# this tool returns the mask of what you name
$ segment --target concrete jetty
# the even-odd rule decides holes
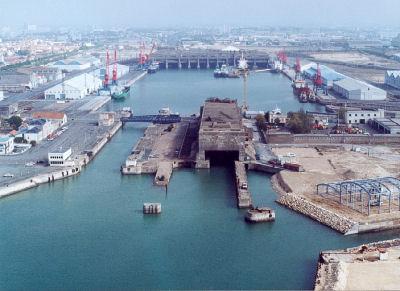
[[[159,161],[157,172],[154,179],[154,184],[158,186],[167,186],[170,180],[171,174],[172,176],[173,167],[172,162],[164,161],[160,162]]]
[[[246,171],[245,167],[243,163],[238,161],[235,161],[235,177],[237,193],[237,204],[239,208],[247,208],[252,206],[252,201],[250,192],[248,188],[247,174]]]

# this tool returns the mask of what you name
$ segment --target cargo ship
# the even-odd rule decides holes
[[[248,222],[254,223],[263,222],[270,222],[275,220],[275,211],[269,208],[263,207],[257,207],[251,209],[246,212],[245,219]]]

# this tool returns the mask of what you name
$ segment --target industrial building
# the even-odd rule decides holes
[[[324,65],[319,65],[319,67],[321,72],[322,83],[324,87],[328,88],[332,88],[334,82],[344,79],[346,76],[337,72],[334,70]],[[314,80],[317,73],[318,67],[317,63],[311,63],[301,67],[301,70],[304,76],[309,79]]]
[[[93,75],[94,74],[85,73],[65,81],[50,88],[45,91],[45,99],[53,99],[62,100],[66,99],[69,100],[80,99],[89,94],[96,92],[101,88],[102,84],[101,79]]]
[[[372,127],[386,134],[400,134],[400,118],[375,118],[377,119],[373,119],[370,123]]]
[[[61,150],[57,152],[49,152],[48,155],[48,161],[50,166],[66,166],[69,164],[68,161],[72,153],[71,147],[66,150]]]
[[[348,110],[346,111],[345,120],[347,124],[365,124],[369,122],[371,120],[380,118],[384,118],[384,111],[383,109],[373,110],[364,110],[361,109],[357,110]]]
[[[241,113],[236,101],[228,99],[221,100],[217,98],[213,98],[207,100],[201,110],[201,121],[198,140],[199,142],[199,148],[196,160],[196,168],[208,168],[213,161],[223,161],[227,162],[235,160],[241,161],[245,161],[245,143],[247,135],[245,127],[243,126]]]
[[[36,87],[37,84],[31,75],[24,74],[18,73],[5,73],[0,75],[0,91],[15,92],[13,93],[19,92],[23,92],[32,88]]]
[[[335,81],[333,84],[333,90],[338,94],[347,99],[354,100],[383,100],[387,98],[387,93],[383,90],[362,81],[350,78],[346,78],[341,80]]]
[[[61,112],[36,112],[32,114],[32,118],[37,119],[45,119],[48,121],[50,121],[57,124],[57,127],[60,127],[66,124],[67,122],[67,116],[65,113]]]
[[[0,117],[5,118],[10,118],[10,117],[18,112],[18,103],[10,103],[12,104],[1,105],[0,108]]]
[[[38,66],[34,67],[23,67],[18,69],[18,72],[26,74],[34,74],[41,77],[45,78],[46,82],[48,82],[56,80],[61,80],[63,76],[62,71],[60,68],[47,66]]]
[[[87,69],[93,66],[99,66],[101,63],[100,59],[96,58],[92,56],[81,56],[83,57],[79,57],[62,60],[57,61],[48,65],[48,66],[56,68],[59,68],[60,70],[69,72],[78,70],[82,70]]]
[[[8,136],[1,136],[0,139],[0,155],[6,155],[12,153],[14,150],[14,137]]]
[[[389,70],[391,71],[386,71],[385,76],[385,84],[395,88],[398,89],[400,89],[400,70]]]

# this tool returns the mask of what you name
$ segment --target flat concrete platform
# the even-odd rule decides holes
[[[239,208],[247,208],[252,206],[252,201],[250,191],[248,190],[248,186],[247,175],[245,167],[243,163],[238,161],[235,161],[235,175],[237,194],[237,204]]]
[[[167,186],[170,180],[171,174],[172,176],[173,167],[172,162],[162,161],[163,162],[159,162],[157,172],[154,179],[154,184],[158,186]]]
[[[378,242],[342,250],[328,251],[323,251],[320,255],[315,285],[315,290],[400,290],[400,239],[395,240]]]

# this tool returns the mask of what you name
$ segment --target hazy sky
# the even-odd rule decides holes
[[[83,26],[92,25],[106,27],[116,27],[120,26],[139,27],[203,26],[230,25],[250,25],[313,26],[319,27],[324,26],[400,26],[400,1],[395,0],[240,0],[116,0],[0,0],[0,26],[12,26],[28,24],[33,24],[49,26]]]

